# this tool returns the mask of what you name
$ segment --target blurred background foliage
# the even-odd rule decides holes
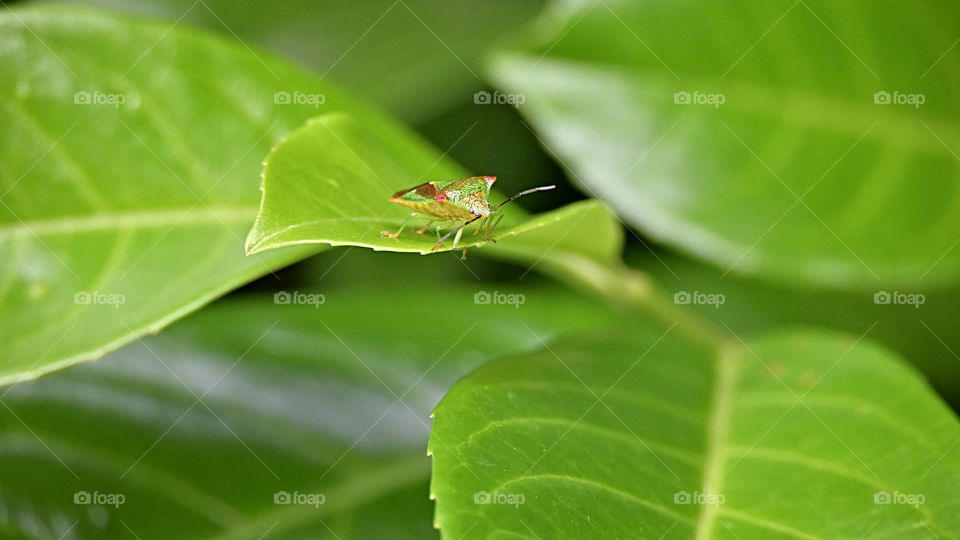
[[[517,267],[474,256],[465,264],[454,255],[427,257],[374,253],[352,247],[328,251],[254,282],[142,346],[132,346],[95,365],[78,367],[12,391],[6,398],[23,417],[3,416],[4,429],[22,434],[11,444],[34,445],[27,423],[46,435],[61,430],[66,421],[89,425],[109,417],[118,429],[128,429],[134,441],[122,449],[87,448],[91,453],[119,452],[128,464],[158,429],[177,417],[165,409],[193,402],[174,380],[159,384],[145,399],[162,412],[150,430],[122,418],[126,411],[57,401],[61,395],[83,395],[89,385],[104,385],[117,394],[139,395],[147,378],[167,375],[155,366],[135,366],[156,355],[143,347],[154,347],[179,373],[188,366],[182,348],[210,361],[193,366],[195,371],[222,370],[222,355],[244,352],[258,318],[267,319],[246,303],[249,298],[291,288],[343,291],[342,334],[349,346],[368,351],[363,357],[383,359],[397,352],[381,348],[386,341],[405,340],[411,348],[401,356],[410,361],[447,354],[429,345],[431,332],[443,334],[448,313],[464,310],[477,316],[469,297],[482,280],[484,287],[526,291],[532,310],[507,308],[484,314],[491,338],[463,344],[432,382],[434,393],[413,396],[418,414],[428,412],[448,384],[489,357],[539,345],[522,326],[531,325],[544,333],[560,333],[570,326],[604,326],[616,317],[589,297],[555,292],[547,279]],[[194,25],[268,50],[296,62],[395,115],[469,170],[498,176],[507,192],[551,182],[561,189],[522,202],[531,211],[547,210],[586,197],[566,176],[563,168],[513,106],[475,104],[475,92],[495,90],[487,83],[485,50],[541,12],[545,2],[501,0],[465,4],[440,0],[370,0],[363,2],[254,2],[247,0],[91,0],[68,2],[96,6],[178,24]],[[845,330],[886,344],[917,365],[955,409],[960,405],[960,329],[957,318],[960,287],[930,290],[922,307],[875,305],[871,293],[795,287],[733,274],[670,250],[628,227],[625,258],[629,264],[652,274],[667,292],[701,290],[725,294],[725,305],[692,307],[744,335],[786,325],[811,325]],[[340,433],[342,440],[330,441],[331,426],[298,427],[308,444],[326,448],[322,456],[290,456],[268,444],[254,447],[270,463],[288,463],[293,475],[330,467],[355,433]],[[280,316],[289,327],[276,341],[255,346],[253,369],[272,370],[262,359],[284,357],[284,339],[307,339],[309,347],[328,348],[337,345],[327,338],[307,337],[317,314],[307,307]],[[191,456],[198,472],[225,459],[188,430],[148,459],[158,472]],[[429,524],[431,508],[421,497],[429,474],[426,459],[412,466],[412,483],[400,483],[399,493],[382,493],[410,506],[409,537],[422,537]],[[284,358],[284,369],[247,380],[260,385],[287,385],[306,376],[304,395],[319,392],[324,374],[299,372],[295,353]],[[400,429],[382,435],[378,443],[417,463],[427,435],[409,414],[398,422],[414,431],[415,444]],[[367,312],[370,283],[377,283],[376,295],[412,309],[406,320],[367,330],[366,321],[381,320]],[[213,405],[243,437],[262,442],[255,425],[242,421],[247,412],[222,395],[223,403]],[[378,403],[392,398],[362,373],[340,371],[336,376],[364,378],[353,390]],[[332,534],[384,522],[364,519],[365,507],[352,516],[341,515],[329,523]],[[222,469],[256,470],[266,484],[272,481],[241,447],[228,457]],[[0,491],[26,489],[32,479],[6,466]],[[232,439],[212,410],[196,423],[215,425],[217,438]],[[245,324],[227,326],[218,315],[240,305]],[[58,468],[48,456],[23,458],[20,466]],[[367,469],[378,460],[376,447],[350,465]],[[201,516],[190,531],[205,532],[211,529]],[[360,407],[337,414],[369,416],[370,410]],[[65,1],[23,0],[5,4],[32,5]],[[251,512],[257,503],[246,501],[239,510]],[[77,435],[75,444],[89,444],[89,437]],[[397,374],[399,382],[412,382],[406,372]],[[413,489],[418,497],[404,497],[403,489]],[[340,349],[330,358],[353,356]],[[464,300],[448,306],[450,296]],[[576,318],[556,316],[576,312]],[[389,303],[382,318],[389,319]]]

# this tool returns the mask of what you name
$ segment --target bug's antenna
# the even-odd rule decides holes
[[[541,191],[545,191],[554,189],[557,187],[554,185],[549,185],[545,186],[541,186],[525,190],[514,195],[499,204],[498,208],[503,206],[510,202],[526,195]]]

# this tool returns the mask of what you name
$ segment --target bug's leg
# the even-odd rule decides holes
[[[456,247],[457,241],[460,239],[462,231],[465,227],[483,217],[479,215],[471,219],[462,223],[452,230],[448,232],[438,240],[431,250],[431,251],[435,251],[441,248],[443,244],[443,242],[451,236],[456,235],[454,242],[454,250]]]
[[[464,223],[463,225],[457,233],[454,239],[453,249],[456,249],[457,244],[459,241],[464,230],[469,223]],[[460,257],[461,261],[467,261],[467,248],[463,248]],[[482,227],[483,222],[486,218],[481,218],[481,222],[478,228]]]
[[[453,244],[453,249],[456,249],[457,245],[459,242],[462,236],[463,231],[465,227],[464,226],[460,226],[457,231],[454,237]]]
[[[425,226],[415,229],[416,234],[423,234],[427,232],[433,222],[431,219]]]
[[[384,230],[379,234],[383,237],[398,238],[402,231],[405,227],[409,221],[411,217],[412,217],[418,214],[414,213],[410,213],[404,221],[396,232],[392,232]]]
[[[480,234],[485,228],[487,224],[489,219],[489,215],[482,218],[481,218],[476,228],[475,233],[476,234]]]
[[[454,244],[454,250],[456,247],[457,241],[458,241],[463,231],[469,223],[465,223],[461,229],[457,234]],[[465,262],[467,259],[467,249],[465,246],[462,250],[460,260]],[[477,228],[477,231],[481,230],[488,216],[484,216],[486,217],[481,218]]]
[[[487,227],[485,232],[484,239],[496,243],[496,239],[492,238],[491,235],[495,230],[503,217],[503,213],[498,213],[495,217],[491,218],[487,224]]]
[[[489,233],[493,220],[495,216],[493,214],[489,214],[483,221],[481,227],[478,227],[477,232],[478,235],[482,233],[485,240],[489,240]]]
[[[459,225],[454,229],[448,232],[441,237],[440,234],[440,226],[437,227],[437,241],[434,245],[431,251],[435,251],[439,249],[443,246],[443,242],[451,236],[456,235],[454,246],[456,246],[456,242],[459,238],[460,233],[466,224],[464,223]]]

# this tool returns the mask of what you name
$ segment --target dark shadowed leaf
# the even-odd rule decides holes
[[[582,298],[540,287],[516,289],[526,300],[520,306],[477,303],[475,288],[443,286],[412,288],[362,285],[329,291],[284,291],[229,300],[213,305],[156,336],[131,345],[99,362],[2,389],[0,400],[0,528],[4,538],[275,538],[426,538],[434,536],[428,492],[429,461],[425,454],[429,412],[454,380],[492,358],[538,348],[542,341],[579,329],[610,324],[610,312]],[[115,493],[124,496],[123,505],[75,504],[74,496],[106,501]]]

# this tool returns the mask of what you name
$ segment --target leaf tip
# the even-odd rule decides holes
[[[258,233],[256,223],[254,226],[249,232],[244,244],[244,252],[247,257],[258,253],[264,250],[262,239]]]

